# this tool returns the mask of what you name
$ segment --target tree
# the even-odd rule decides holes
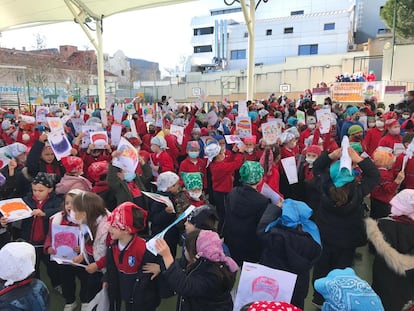
[[[390,29],[393,29],[394,15],[394,5],[396,5],[396,9],[395,30],[398,35],[404,38],[414,38],[414,0],[388,0],[384,6],[381,11],[381,16],[382,18]]]
[[[36,33],[35,35],[34,33],[35,39],[35,44],[33,46],[34,49],[37,50],[41,50],[46,48],[46,38],[45,36],[40,34],[41,33]]]

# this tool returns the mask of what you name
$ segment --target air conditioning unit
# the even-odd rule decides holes
[[[349,44],[348,47],[348,51],[355,51],[357,49],[357,45],[355,44]]]

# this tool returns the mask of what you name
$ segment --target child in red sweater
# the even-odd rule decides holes
[[[396,193],[400,185],[404,178],[404,172],[400,171],[395,178],[392,170],[391,170],[393,162],[394,157],[392,153],[388,150],[379,148],[373,152],[373,160],[379,171],[380,171],[381,177],[379,184],[375,187],[371,193],[371,206],[370,217],[377,219],[388,216],[390,212],[390,207],[389,203],[390,201]]]
[[[369,129],[366,134],[365,139],[365,141],[366,151],[368,155],[372,156],[373,153],[378,146],[380,140],[383,135],[384,129],[384,121],[381,119],[379,119],[375,121],[375,127]]]
[[[205,147],[205,154],[210,164],[208,167],[211,174],[213,195],[218,215],[220,220],[219,223],[219,228],[218,232],[221,232],[224,219],[224,207],[227,194],[231,191],[233,187],[234,175],[235,171],[239,169],[243,163],[243,156],[239,153],[234,156],[231,161],[226,158],[225,153],[216,142],[212,142]],[[235,144],[232,150],[236,152],[239,151],[236,145]],[[240,152],[244,151],[243,146]]]
[[[206,167],[207,161],[199,157],[200,153],[200,144],[196,141],[189,141],[187,145],[187,152],[188,156],[181,162],[179,170],[180,177],[182,173],[198,172],[202,174],[203,182],[203,189],[207,189],[207,175],[206,171],[207,171]]]
[[[174,172],[174,164],[173,160],[169,154],[165,151],[167,148],[167,144],[164,138],[160,136],[156,136],[151,139],[151,151],[154,152],[150,154],[151,164],[151,169],[152,167],[154,177],[157,177],[161,173],[169,171]]]

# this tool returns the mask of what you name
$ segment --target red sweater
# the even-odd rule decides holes
[[[414,157],[410,158],[412,159],[408,159],[405,169],[404,174],[405,172],[405,177],[402,183],[403,187],[409,189],[414,189]],[[403,164],[404,154],[401,154],[399,155],[398,155],[395,162],[393,166],[393,173],[395,177],[401,170]]]
[[[175,172],[174,167],[174,163],[172,159],[169,154],[165,151],[163,151],[159,154],[151,153],[150,155],[152,162],[155,166],[159,166],[158,174],[159,173],[160,173],[168,171]]]
[[[281,157],[282,159],[284,158],[293,157],[291,156],[296,157],[296,156],[299,152],[298,146],[297,146],[292,149],[290,149],[285,146],[283,146],[280,150]]]
[[[380,139],[378,146],[387,147],[392,149],[393,151],[394,149],[394,144],[398,143],[402,143],[402,136],[400,135],[396,135],[386,134],[385,136]]]
[[[365,137],[366,153],[367,151],[368,155],[372,156],[373,153],[378,146],[383,134],[383,131],[382,131],[375,127],[376,128],[369,129]]]
[[[232,190],[233,186],[234,172],[240,168],[243,162],[243,157],[241,154],[237,154],[231,162],[226,160],[220,161],[214,161],[210,163],[209,168],[211,173],[212,183],[212,187],[213,191],[228,193]]]
[[[283,196],[280,192],[279,188],[280,178],[279,170],[279,166],[278,164],[274,164],[271,169],[271,170],[270,174],[265,174],[262,180],[259,184],[257,188],[258,191],[260,192],[262,188],[264,183],[268,184],[268,185],[272,190],[276,192],[283,198]]]
[[[378,168],[380,172],[381,176],[380,182],[379,183],[374,189],[371,193],[371,197],[380,201],[387,203],[391,202],[390,201],[396,193],[397,189],[399,186],[398,184],[394,182],[394,175],[392,170],[389,170],[385,168]]]
[[[207,187],[207,176],[206,163],[207,165],[206,159],[203,159],[197,158],[197,162],[195,163],[192,162],[188,156],[187,158],[182,161],[180,165],[179,171],[179,175],[181,179],[181,173],[183,172],[190,173],[194,172],[198,172],[202,173],[203,187],[205,190]]]

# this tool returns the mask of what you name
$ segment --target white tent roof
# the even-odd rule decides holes
[[[105,109],[105,97],[104,64],[102,46],[102,22],[103,18],[119,13],[135,10],[175,4],[193,1],[195,0],[0,0],[0,32],[17,28],[67,21],[76,21],[88,37],[95,48],[97,52],[98,90],[100,107]],[[92,33],[91,28],[87,28],[84,23],[92,21],[96,22],[95,33]]]
[[[74,17],[68,8],[64,0],[0,0],[0,31],[27,26],[31,26],[66,21],[73,21]],[[100,18],[101,16],[106,17],[122,12],[180,3],[192,1],[192,0],[101,0],[71,0],[70,2],[75,5],[79,3],[81,7],[87,7],[90,11],[88,15],[92,17]]]

